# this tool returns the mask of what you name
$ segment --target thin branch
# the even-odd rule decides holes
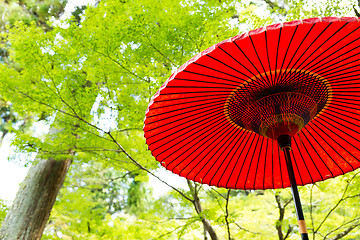
[[[120,176],[104,180],[107,182],[99,184],[99,185],[103,186],[100,188],[96,188],[86,187],[75,184],[71,184],[68,186],[74,187],[90,190],[90,191],[95,190],[100,191],[106,187],[110,185],[110,183],[111,183],[119,179],[125,178],[127,176],[133,172],[129,171],[128,172]]]
[[[325,235],[323,239],[326,240],[328,236],[338,230],[339,230],[345,226],[352,223],[360,220],[359,216],[358,218],[356,218],[342,224],[336,228],[330,231]],[[349,228],[353,226],[359,226],[360,223],[358,221],[357,223],[349,227]]]
[[[234,223],[239,229],[244,231],[247,232],[254,234],[257,234],[262,235],[263,233],[258,232],[254,232],[250,230],[244,228],[239,225],[238,223],[234,222]]]
[[[338,234],[334,237],[328,240],[337,240],[344,237],[345,236],[349,233],[354,229],[359,226],[360,226],[360,223],[357,224],[352,226],[351,226],[344,231]]]
[[[310,189],[310,216],[312,229],[314,232],[314,225],[313,210],[313,189],[315,185],[316,184],[313,184]],[[313,235],[313,240],[315,240],[315,232]]]
[[[113,140],[113,141],[124,153],[133,163],[135,165],[157,179],[180,194],[180,195],[186,199],[191,202],[193,202],[193,200],[188,197],[178,189],[169,184],[163,180],[159,177],[152,173],[151,171],[144,167],[131,156],[116,140],[112,135],[110,131],[105,133]]]
[[[216,199],[218,205],[225,214],[225,210],[224,210],[222,205],[217,195],[214,194],[210,188],[210,191],[206,191],[207,194]]]
[[[110,56],[107,54],[101,53],[103,52],[95,51],[99,54],[105,57],[106,57],[115,63],[122,68],[131,75],[138,79],[142,81],[147,81],[143,79],[136,74],[134,73],[130,70],[125,67],[118,61],[114,59]]]
[[[212,187],[211,186],[211,191],[214,191],[215,192],[225,200],[226,200],[226,197],[224,196],[214,188]]]
[[[49,71],[43,63],[37,59],[37,57],[33,54],[32,54],[34,58],[44,69],[48,75],[52,83],[58,97],[59,97],[60,101],[64,103],[76,116],[78,116],[77,112],[65,101],[61,95],[61,94],[58,88],[57,87],[53,77],[52,76]]]
[[[75,118],[98,130],[102,132],[107,133],[102,129],[100,128],[93,124],[92,124],[76,114],[76,112],[75,111],[75,115],[71,114],[60,109],[54,107],[49,104],[42,102],[36,99],[35,99],[29,95],[20,91],[20,90],[16,88],[17,91],[24,96],[27,97],[35,102],[36,102],[42,105],[49,107],[49,108],[64,114],[65,115]]]
[[[227,193],[226,199],[225,212],[226,210],[225,215],[225,221],[227,226],[228,238],[230,240],[232,240],[230,231],[229,220],[228,222],[229,213],[228,208],[229,200],[231,189],[229,189]]]
[[[354,174],[350,180],[348,180],[348,181],[343,192],[342,196],[338,202],[335,205],[327,214],[324,218],[323,220],[314,232],[314,234],[318,232],[321,227],[328,218],[333,211],[347,198],[345,196],[349,187],[349,186],[352,181],[360,172],[358,172]]]
[[[290,198],[285,202],[284,207],[284,208],[294,200],[291,198]]]
[[[290,236],[290,234],[292,231],[294,227],[295,226],[293,226],[289,224],[288,227],[287,233],[286,234],[284,238],[282,239],[285,240]]]
[[[153,45],[149,37],[149,36],[146,35],[147,40],[148,38],[149,45],[153,48],[163,57],[173,65],[174,67],[178,67],[178,65],[176,64],[165,55],[157,48]]]
[[[160,239],[175,232],[179,229],[184,227],[188,224],[184,224],[184,225],[179,226],[174,229],[171,231],[165,233],[155,238],[154,239],[154,240],[159,239]]]

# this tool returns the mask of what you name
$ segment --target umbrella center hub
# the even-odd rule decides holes
[[[282,135],[294,136],[307,124],[313,119],[322,113],[330,102],[331,92],[330,86],[325,79],[308,71],[300,70],[279,70],[261,74],[250,79],[239,86],[230,94],[226,102],[224,112],[230,122],[238,127],[254,132],[269,138],[276,139]]]

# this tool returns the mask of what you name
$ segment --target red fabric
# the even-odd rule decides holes
[[[281,69],[297,69],[310,71],[326,79],[332,87],[332,98],[326,110],[302,129],[293,139],[292,148],[292,159],[297,185],[304,185],[340,175],[360,167],[360,128],[359,124],[360,102],[360,24],[358,18],[347,18],[328,17],[300,20],[280,24],[276,24],[248,32],[224,41],[211,47],[191,59],[169,78],[151,100],[146,114],[144,130],[146,141],[154,157],[167,169],[179,175],[200,183],[222,187],[238,189],[258,189],[281,188],[290,186],[285,159],[278,147],[277,142],[254,133],[238,128],[229,122],[224,113],[224,104],[231,92],[242,83],[252,77],[265,72]]]

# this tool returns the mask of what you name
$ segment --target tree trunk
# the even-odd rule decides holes
[[[49,160],[40,160],[36,165],[34,164],[30,169],[25,179],[22,183],[11,208],[7,214],[0,228],[0,239],[7,240],[13,240],[17,239],[26,240],[31,240],[40,239],[49,217],[57,195],[63,183],[71,163],[71,159],[61,160],[47,159]]]

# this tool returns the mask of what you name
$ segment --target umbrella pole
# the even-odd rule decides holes
[[[299,194],[294,174],[293,167],[292,165],[290,152],[291,148],[291,137],[287,135],[283,135],[278,138],[278,142],[281,149],[284,153],[285,158],[289,176],[293,198],[295,205],[297,216],[299,228],[302,239],[303,240],[309,240],[307,230],[303,213]]]

